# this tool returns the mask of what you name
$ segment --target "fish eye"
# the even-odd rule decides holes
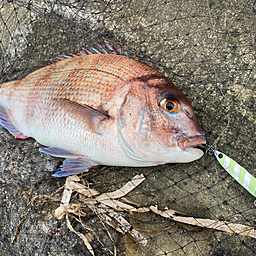
[[[176,99],[170,98],[163,98],[160,102],[160,106],[166,111],[170,113],[172,113],[176,112],[179,108],[179,103]]]

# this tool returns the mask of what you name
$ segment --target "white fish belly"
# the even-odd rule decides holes
[[[124,166],[138,166],[138,162],[128,157],[122,149],[118,141],[116,128],[113,127],[104,134],[93,133],[85,130],[83,123],[71,117],[63,110],[54,106],[49,103],[43,105],[38,102],[28,110],[26,104],[18,103],[16,102],[15,107],[11,107],[12,117],[16,128],[25,135],[35,139],[44,146],[60,148],[75,154],[83,155],[103,165]],[[145,164],[140,165],[144,166]]]
[[[99,134],[87,131],[84,123],[83,122],[71,117],[62,109],[49,101],[43,102],[35,102],[29,105],[25,102],[20,101],[16,101],[15,104],[9,104],[13,107],[10,108],[13,121],[16,128],[22,133],[27,136],[35,139],[42,145],[50,147],[56,147],[70,152],[76,154],[83,155],[96,162],[103,165],[120,166],[150,166],[159,164],[168,163],[168,158],[172,159],[170,162],[176,162],[172,160],[176,152],[169,152],[166,156],[152,152],[147,156],[141,157],[144,159],[129,156],[120,144],[120,141],[117,134],[117,124],[113,123],[103,134]]]

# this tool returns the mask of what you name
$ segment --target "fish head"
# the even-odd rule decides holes
[[[197,118],[192,107],[189,102],[180,90],[172,83],[164,77],[151,77],[153,78],[140,79],[134,80],[130,90],[119,112],[119,131],[121,135],[121,140],[126,151],[129,151],[129,155],[138,159],[158,163],[173,163],[190,162],[198,159],[203,156],[203,151],[195,147],[206,142],[204,131],[200,126]]]

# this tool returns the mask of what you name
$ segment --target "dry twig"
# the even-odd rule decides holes
[[[105,193],[100,194],[97,190],[93,189],[79,183],[80,179],[75,175],[67,177],[60,207],[55,210],[55,216],[60,219],[67,213],[71,213],[79,216],[81,223],[81,216],[83,216],[81,209],[87,207],[98,216],[104,227],[105,227],[110,238],[113,241],[111,236],[104,224],[104,222],[122,234],[128,233],[138,242],[145,246],[148,242],[146,238],[144,237],[117,211],[138,212],[142,213],[151,211],[163,217],[171,219],[178,222],[193,225],[193,226],[209,228],[251,237],[256,238],[256,232],[255,228],[239,224],[232,223],[216,220],[193,218],[195,217],[187,217],[183,214],[174,210],[170,209],[163,211],[159,210],[157,206],[143,207],[123,197],[145,180],[143,174],[140,175],[136,175],[132,180],[128,182],[121,188],[113,192]],[[71,225],[67,216],[67,222],[68,228],[82,238],[89,251],[94,255],[91,245],[85,236],[79,232],[75,231]],[[86,198],[78,203],[70,203],[71,196],[73,191],[74,191],[86,197]],[[116,254],[116,249],[114,246],[114,254]]]

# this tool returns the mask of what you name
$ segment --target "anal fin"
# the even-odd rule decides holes
[[[90,160],[69,159],[68,159],[66,159],[60,167],[61,170],[51,176],[58,177],[64,177],[84,172],[88,172],[91,168],[98,165],[98,163],[94,161]]]
[[[8,115],[8,110],[7,110],[3,107],[0,106],[0,124],[6,129],[13,135],[15,136],[15,139],[25,139],[29,138],[29,137],[23,134],[19,131],[16,128],[13,124],[9,114]]]

